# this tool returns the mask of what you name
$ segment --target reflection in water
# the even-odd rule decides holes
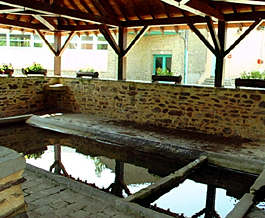
[[[128,185],[129,192],[134,193],[147,186],[150,185],[150,178],[158,179],[158,176],[148,175],[146,169],[142,168],[148,176],[147,175],[146,184],[141,173],[140,184],[132,184],[136,181],[139,174],[134,172],[135,171],[139,172],[139,168],[127,163],[125,165],[117,160],[113,170],[113,163],[111,169],[106,167],[110,167],[110,162],[115,163],[115,161],[104,157],[92,157],[75,152],[77,150],[63,146],[61,148],[61,162],[70,175],[77,179],[86,180],[90,183],[95,183],[97,187],[106,189],[113,184],[122,182]],[[191,216],[205,208],[206,204],[206,197],[207,185],[196,183],[190,180],[187,180],[176,188],[173,189],[168,193],[164,195],[154,202],[157,206],[166,209],[170,208],[170,211],[177,213],[182,213],[186,216]],[[221,189],[216,189],[216,197],[215,208],[218,214],[223,218],[232,209],[236,202],[235,198],[227,197],[225,194],[225,190]],[[46,152],[38,159],[30,158],[32,159],[27,159],[27,162],[38,167],[48,170],[50,166],[54,163],[54,146],[49,146]],[[132,183],[123,179],[136,177]],[[116,170],[116,176],[114,175]],[[122,173],[124,169],[124,174]]]

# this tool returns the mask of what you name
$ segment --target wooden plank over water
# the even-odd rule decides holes
[[[156,183],[153,184],[145,188],[134,194],[129,196],[125,199],[126,201],[138,203],[142,205],[150,203],[154,201],[164,194],[184,181],[187,177],[189,175],[196,169],[200,167],[207,159],[207,158],[208,157],[203,155],[197,159],[182,168],[171,174],[170,175],[163,178]]]
[[[262,200],[263,199],[258,199],[260,198],[259,194],[261,191],[261,189],[264,189],[265,185],[265,168],[256,180],[255,180],[254,184],[251,186],[250,190],[250,193],[248,193],[244,194],[244,195],[236,205],[232,211],[225,217],[227,218],[243,218],[249,211],[252,206]]]

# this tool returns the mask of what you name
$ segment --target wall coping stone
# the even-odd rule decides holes
[[[5,147],[0,146],[0,179],[4,178],[17,172],[25,169],[26,163],[25,159],[22,154],[20,154],[15,151]]]

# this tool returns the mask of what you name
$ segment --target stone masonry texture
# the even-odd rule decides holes
[[[68,88],[64,91],[44,91],[44,86],[50,82],[52,78],[35,77],[29,78],[0,78],[4,80],[0,85],[0,109],[1,113],[0,117],[23,114],[45,109],[51,109],[59,111],[77,112],[100,115],[123,121],[130,121],[145,125],[154,125],[163,128],[177,128],[225,136],[238,136],[253,139],[265,139],[265,90],[234,89],[192,86],[179,86],[163,84],[139,83],[133,82],[96,80],[69,78],[60,78],[60,82]]]
[[[19,114],[25,114],[35,112],[43,109],[44,100],[44,96],[43,87],[47,82],[43,77],[22,78],[13,78],[1,77],[0,88],[0,118],[3,117],[11,116]]]
[[[265,139],[265,90],[234,89],[192,86],[178,86],[162,84],[151,84],[131,82],[78,79],[61,79],[61,82],[68,87],[67,92],[48,92],[46,98],[48,107],[57,107],[58,110],[63,110],[107,116],[117,120],[130,121],[145,125],[148,124],[164,128],[177,128],[225,136],[239,136],[244,138],[257,139]]]

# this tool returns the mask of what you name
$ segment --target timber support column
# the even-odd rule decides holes
[[[215,202],[216,192],[216,188],[212,185],[208,185],[207,188],[207,194],[206,203],[205,218],[211,218],[215,217],[216,214],[215,209]]]
[[[223,86],[224,74],[224,65],[225,51],[226,33],[226,25],[224,21],[218,21],[218,37],[220,46],[220,50],[219,50],[216,55],[216,59],[215,78],[215,87],[221,87]]]
[[[55,32],[54,35],[54,39],[55,49],[56,53],[54,57],[54,75],[59,76],[61,76],[61,57],[60,53],[61,47],[61,32]]]
[[[118,55],[118,80],[126,80],[126,69],[127,59],[125,55],[124,54],[125,48],[126,50],[127,42],[127,32],[125,28],[123,27],[119,27],[119,32],[118,45],[120,49],[121,53],[119,54]]]

